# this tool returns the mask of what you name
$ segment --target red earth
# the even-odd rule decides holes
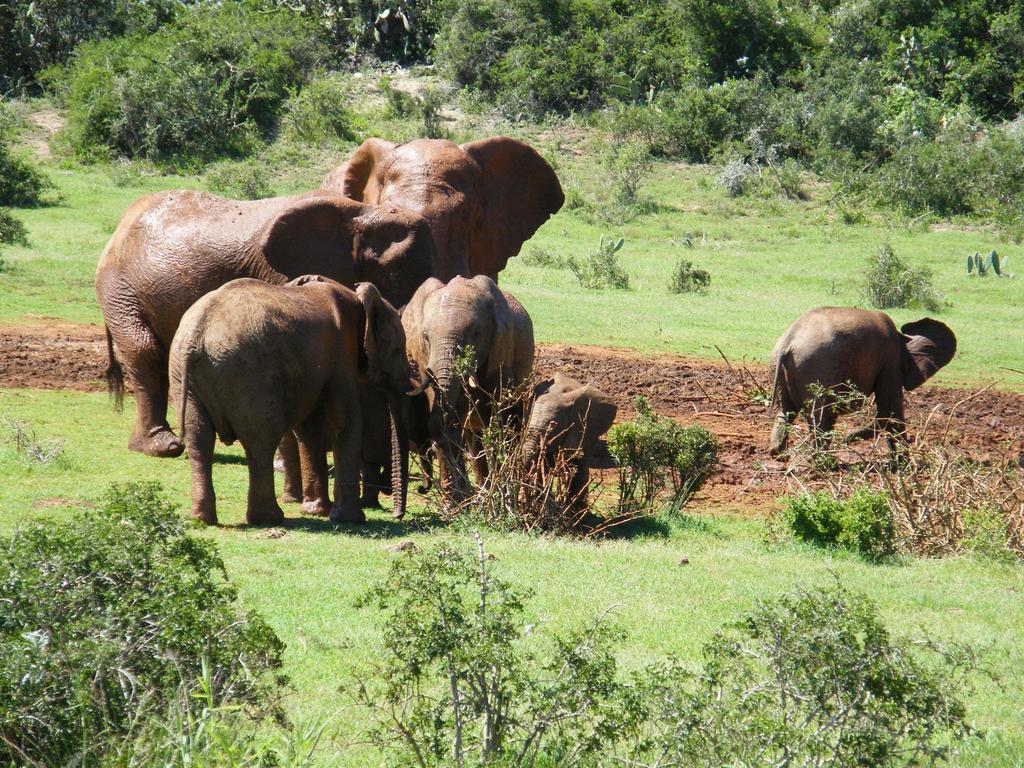
[[[632,351],[579,345],[539,344],[535,368],[541,376],[559,370],[593,384],[617,400],[620,420],[633,416],[633,399],[644,395],[658,412],[687,423],[699,423],[715,434],[720,442],[719,468],[694,501],[725,509],[764,509],[790,488],[785,463],[772,460],[767,451],[770,421],[766,404],[755,395],[771,391],[768,368],[675,356],[643,357]],[[106,342],[101,328],[55,323],[51,325],[0,326],[0,387],[53,389],[97,392],[105,389],[101,378],[106,365]],[[1024,431],[1024,395],[992,389],[955,389],[931,384],[906,395],[908,420],[919,427],[925,420],[946,430],[951,441],[972,457],[983,461],[1020,450]],[[857,423],[858,415],[847,418],[849,428]]]

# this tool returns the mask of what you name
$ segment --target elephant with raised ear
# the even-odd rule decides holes
[[[212,473],[214,436],[229,444],[238,439],[245,449],[250,474],[246,521],[258,525],[279,524],[284,515],[275,497],[273,463],[274,451],[287,431],[294,430],[298,438],[305,482],[303,511],[329,515],[334,522],[364,522],[359,500],[359,473],[362,432],[360,386],[371,386],[388,400],[393,428],[392,483],[396,517],[404,515],[408,470],[407,395],[412,389],[404,332],[397,312],[370,283],[359,283],[355,291],[319,276],[304,276],[281,287],[253,279],[237,279],[202,297],[184,314],[170,349],[170,373],[192,470],[192,507],[194,516],[211,525],[217,522]],[[333,508],[328,494],[326,448],[333,447],[335,469]]]
[[[397,306],[406,303],[420,283],[435,272],[433,241],[424,218],[395,206],[369,206],[326,191],[253,201],[236,201],[200,192],[177,190],[148,195],[136,201],[124,215],[104,251],[97,268],[96,288],[106,327],[108,350],[107,382],[119,405],[124,391],[123,365],[134,384],[137,414],[129,448],[154,456],[178,456],[184,446],[171,430],[166,417],[168,394],[167,369],[170,344],[183,314],[197,299],[234,279],[248,277],[280,285],[303,274],[320,274],[350,287],[361,281],[373,282],[385,299]]]
[[[488,275],[495,280],[510,258],[518,254],[523,243],[564,204],[564,195],[554,170],[531,146],[512,138],[492,137],[460,145],[444,139],[419,139],[399,145],[376,138],[367,139],[345,163],[326,177],[322,186],[368,204],[395,204],[419,213],[429,222],[438,258],[436,276],[444,282],[456,276]]]
[[[905,437],[904,390],[913,390],[950,362],[956,351],[956,338],[952,330],[940,321],[928,318],[905,324],[899,329],[885,312],[843,307],[821,307],[809,311],[794,322],[781,336],[773,351],[774,380],[772,406],[778,409],[771,435],[770,452],[775,456],[784,451],[793,418],[801,411],[805,412],[818,446],[822,446],[838,415],[858,407],[858,395],[874,395],[878,417],[872,426],[853,435],[851,439],[867,438],[881,428],[888,432],[891,447]]]
[[[611,398],[594,387],[582,383],[562,373],[556,373],[553,377],[539,383],[534,389],[534,399],[528,419],[523,449],[523,465],[528,472],[540,472],[543,478],[559,461],[565,461],[573,472],[565,495],[573,509],[582,510],[586,508],[589,482],[589,465],[601,436],[612,426],[617,413],[616,404]]]
[[[422,284],[402,313],[409,354],[425,380],[428,406],[428,433],[438,462],[441,486],[454,499],[464,498],[470,492],[463,462],[467,439],[475,454],[479,435],[491,417],[493,403],[501,398],[503,390],[516,387],[531,377],[534,354],[533,326],[528,313],[514,297],[500,289],[491,278],[479,275],[473,278],[455,277],[446,284],[433,278]],[[486,473],[486,467],[477,459],[474,466],[479,481]]]

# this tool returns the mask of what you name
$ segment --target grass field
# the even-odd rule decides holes
[[[967,278],[965,255],[996,248],[1024,272],[1024,247],[1002,243],[987,231],[948,226],[918,227],[873,212],[851,226],[827,203],[828,191],[813,186],[811,202],[756,198],[729,199],[715,186],[712,168],[659,164],[642,191],[655,209],[623,225],[602,224],[574,211],[561,211],[527,244],[563,256],[584,255],[605,234],[627,240],[620,257],[632,280],[629,292],[579,289],[568,271],[512,262],[501,281],[532,313],[539,341],[606,345],[713,358],[720,347],[730,358],[766,361],[776,337],[799,313],[816,305],[857,303],[864,260],[885,242],[915,265],[928,265],[951,306],[938,315],[959,333],[959,355],[935,382],[975,384],[1003,378],[1002,387],[1024,389],[1021,361],[1024,275],[1014,280]],[[613,540],[598,543],[484,533],[501,575],[537,591],[528,613],[558,628],[576,624],[615,604],[617,621],[629,633],[618,660],[626,670],[669,652],[697,665],[702,644],[759,599],[836,579],[875,598],[888,625],[898,635],[967,641],[986,651],[1001,676],[998,684],[982,679],[966,694],[972,719],[985,733],[960,760],[963,765],[1024,767],[1024,568],[974,557],[907,560],[885,566],[786,542],[767,545],[764,520],[730,515],[711,516],[696,515],[636,528]],[[215,476],[222,527],[202,533],[218,543],[246,604],[259,609],[289,646],[285,660],[295,688],[287,707],[297,720],[329,721],[330,741],[320,755],[323,765],[363,766],[380,760],[353,745],[367,717],[351,707],[339,688],[371,669],[381,645],[378,618],[353,603],[396,557],[385,548],[399,538],[427,542],[451,536],[468,545],[468,532],[395,523],[378,512],[364,528],[338,527],[310,518],[294,521],[283,538],[269,539],[242,525],[246,474],[239,447],[219,448]],[[116,416],[102,394],[0,389],[0,534],[33,517],[71,525],[79,505],[97,500],[111,482],[158,479],[183,510],[188,506],[188,466],[185,460],[155,460],[126,451],[132,408]],[[28,226],[31,246],[4,249],[10,270],[0,273],[0,324],[101,323],[92,283],[97,257],[123,211],[139,194],[157,189],[202,186],[196,178],[152,177],[119,187],[108,169],[50,169],[62,199],[55,205],[17,212]],[[62,456],[48,464],[29,463],[13,446],[4,419],[23,420],[43,439],[63,439]],[[713,274],[706,295],[672,295],[665,286],[679,258],[687,258]],[[603,184],[593,161],[551,148],[564,181],[588,194]],[[924,314],[911,310],[892,313],[901,322]],[[329,168],[306,169],[310,178]],[[298,191],[287,182],[277,192]]]

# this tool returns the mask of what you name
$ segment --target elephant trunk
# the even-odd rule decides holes
[[[408,432],[408,408],[401,396],[391,395],[389,399],[389,411],[391,432],[392,460],[392,469],[391,476],[394,517],[401,520],[405,515],[407,502],[408,470],[409,439]]]
[[[527,431],[526,436],[524,440],[522,454],[523,466],[528,471],[532,470],[537,461],[541,442],[542,435],[541,431],[531,427]]]

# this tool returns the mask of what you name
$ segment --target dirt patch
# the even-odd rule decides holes
[[[647,398],[659,413],[670,415],[686,423],[699,423],[718,436],[721,446],[719,470],[696,498],[697,504],[736,509],[766,509],[787,489],[784,463],[772,460],[767,451],[770,426],[766,404],[751,397],[758,388],[770,389],[769,372],[765,366],[741,366],[680,356],[643,357],[629,351],[586,346],[539,344],[535,366],[541,375],[560,370],[600,388],[616,399],[622,420],[634,415],[633,401],[639,394]],[[103,391],[101,378],[106,366],[106,347],[102,327],[56,324],[0,327],[0,387],[23,387],[85,391]],[[908,417],[912,424],[928,418],[947,427],[953,443],[981,462],[1005,453],[1008,443],[1024,439],[1024,395],[990,389],[975,397],[976,391],[927,385],[906,395]],[[608,472],[606,484],[614,483],[614,472]]]
[[[40,160],[49,160],[52,156],[49,143],[54,134],[64,126],[64,118],[56,112],[51,110],[37,110],[28,116],[33,127],[26,139],[26,143]]]

